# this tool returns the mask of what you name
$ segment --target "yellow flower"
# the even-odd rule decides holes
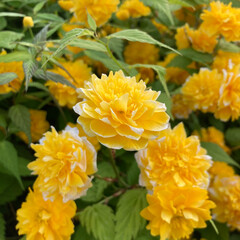
[[[32,142],[37,142],[49,128],[49,124],[48,121],[46,121],[47,112],[45,111],[39,110],[35,110],[31,109],[30,111],[29,109],[30,114],[31,124],[31,134]],[[28,138],[24,132],[19,132],[17,135],[27,144],[29,143]]]
[[[214,127],[209,127],[207,128],[201,128],[201,134],[197,133],[199,132],[195,130],[192,134],[193,135],[195,135],[199,137],[201,141],[206,142],[212,142],[218,144],[222,149],[228,153],[230,153],[230,149],[225,145],[224,136],[224,134],[220,131]]]
[[[124,51],[124,56],[126,63],[131,64],[141,63],[142,64],[155,64],[159,58],[159,50],[155,45],[147,43],[135,42],[129,42]]]
[[[172,33],[170,29],[166,26],[161,23],[157,22],[155,19],[151,19],[151,21],[161,34],[167,33],[170,34]]]
[[[141,67],[142,68],[138,68],[139,76],[139,80],[142,79],[146,84],[149,83],[153,82],[155,78],[155,74],[153,69],[149,68],[145,68]]]
[[[189,48],[190,46],[190,41],[189,36],[188,36],[186,31],[185,26],[183,27],[177,28],[175,37],[177,48],[180,50],[185,48]]]
[[[162,132],[158,139],[150,141],[146,148],[136,153],[135,156],[141,171],[140,180],[140,184],[145,186],[149,189],[152,190],[154,186],[164,185],[166,183],[174,183],[176,186],[181,187],[188,185],[194,186],[207,187],[209,183],[209,176],[207,172],[211,165],[211,157],[207,155],[206,149],[200,147],[200,143],[198,137],[194,136],[187,137],[182,123],[179,123],[172,131],[170,128]]]
[[[148,140],[158,137],[161,131],[167,128],[169,119],[169,116],[165,113],[166,109],[165,104],[156,101],[160,93],[158,92],[150,90],[146,90],[146,84],[142,81],[136,82],[135,77],[125,77],[122,71],[119,71],[114,74],[110,72],[109,76],[103,75],[100,80],[96,75],[92,75],[92,81],[86,83],[86,88],[81,88],[79,92],[81,97],[85,99],[85,100],[75,105],[74,108],[75,112],[79,114],[78,123],[81,124],[85,132],[90,136],[94,136],[96,135],[100,143],[110,148],[118,149],[123,148],[126,150],[138,150],[147,146]]]
[[[224,177],[216,177],[213,182],[210,188],[209,189],[209,194],[212,201],[216,204],[216,208],[213,211],[213,218],[220,222],[225,222],[233,229],[235,229],[240,230],[240,220],[239,222],[240,216],[240,177],[235,175],[236,176]]]
[[[49,71],[59,74],[63,76],[71,83],[76,87],[78,88],[83,87],[85,81],[89,80],[91,77],[91,70],[82,60],[78,60],[74,62],[70,61],[61,63],[74,79],[74,82],[73,80],[64,70],[57,66],[50,70]],[[45,86],[48,86],[50,91],[57,100],[60,106],[66,106],[70,108],[72,108],[80,99],[76,90],[76,89],[58,82],[58,83],[52,81],[48,81]]]
[[[23,65],[23,62],[21,61],[17,62],[16,61],[12,62],[0,62],[0,74],[5,73],[11,72],[16,73],[18,77],[9,83],[1,85],[0,86],[0,94],[3,94],[11,92],[16,92],[19,90],[24,79],[24,73],[22,65]],[[0,57],[2,55],[7,55],[6,51],[2,51],[2,53],[0,53]]]
[[[227,70],[231,70],[232,66],[240,63],[240,53],[229,52],[225,52],[221,50],[219,50],[216,57],[214,59],[212,66],[212,68],[216,68],[217,69],[220,71],[223,69]]]
[[[182,22],[186,22],[187,23],[191,26],[195,26],[196,24],[196,19],[195,12],[201,8],[201,6],[196,6],[198,7],[183,7],[175,11],[174,12],[174,16],[175,14],[176,18]]]
[[[42,196],[41,192],[37,190],[34,191],[30,191],[27,197],[26,202],[22,203],[21,208],[17,210],[17,219],[18,223],[16,227],[19,231],[19,235],[26,234],[26,240],[37,240],[52,239],[65,240],[69,240],[71,235],[74,231],[74,226],[71,219],[75,215],[76,209],[76,205],[74,201],[70,201],[63,203],[62,199],[59,195],[53,202],[49,200],[45,201]]]
[[[192,187],[188,186],[184,187],[177,187],[173,185],[167,185],[163,186],[158,186],[154,188],[153,195],[147,195],[147,200],[150,205],[141,211],[141,216],[150,221],[146,228],[151,231],[151,235],[156,236],[160,234],[161,240],[171,239],[172,240],[178,240],[184,238],[188,238],[195,228],[205,228],[206,226],[205,220],[206,221],[211,219],[210,209],[215,207],[215,205],[212,201],[208,200],[207,190],[196,187]]]
[[[117,13],[116,14],[117,18],[118,18],[121,20],[126,20],[131,17],[134,18],[138,18],[140,17],[149,15],[151,12],[150,8],[144,5],[141,1],[137,0],[127,0],[123,2],[123,3],[120,7]]]
[[[216,35],[220,34],[224,36],[224,38],[228,41],[236,41],[240,40],[240,9],[238,8],[232,8],[232,3],[231,2],[227,5],[219,1],[214,1],[210,3],[211,10],[204,10],[204,14],[201,14],[201,18],[203,21],[201,28],[205,29],[210,35]]]
[[[209,173],[212,179],[216,178],[214,177],[219,177],[221,178],[226,177],[230,177],[234,176],[234,169],[230,166],[224,162],[214,161],[213,164],[209,170]]]
[[[171,110],[174,117],[178,119],[187,119],[191,113],[192,111],[189,107],[188,102],[187,102],[182,94],[177,94],[172,97],[172,106]]]
[[[189,77],[185,83],[182,88],[182,93],[184,97],[189,104],[189,107],[193,110],[200,110],[203,112],[212,112],[216,111],[218,101],[219,97],[219,90],[222,83],[223,77],[216,69],[211,71],[207,69],[200,69],[200,71],[198,74],[194,74],[190,77]]]
[[[223,71],[224,80],[219,91],[220,92],[220,96],[218,102],[218,107],[214,114],[216,118],[221,120],[223,121],[227,121],[230,119],[233,121],[238,119],[240,115],[240,64],[235,66],[230,70],[228,72],[224,70]]]
[[[79,137],[77,128],[68,127],[59,135],[52,126],[52,132],[45,133],[45,137],[40,140],[40,144],[31,144],[31,146],[35,151],[36,160],[28,164],[28,169],[33,170],[33,174],[39,175],[35,183],[35,187],[39,188],[43,195],[44,199],[48,199],[55,200],[59,194],[63,197],[63,201],[65,202],[76,199],[85,194],[88,188],[91,187],[91,179],[89,176],[97,171],[96,164],[96,151],[90,142],[89,143],[85,137]]]
[[[96,151],[98,151],[100,149],[100,145],[96,137],[91,137],[87,135],[86,134],[83,129],[81,125],[68,122],[70,123],[66,124],[72,128],[76,128],[75,127],[78,129],[79,133],[79,137],[86,137],[89,142],[93,145]]]
[[[24,28],[31,28],[35,25],[34,24],[32,17],[27,16],[23,18],[23,24]]]
[[[58,3],[62,9],[69,11],[73,8],[74,4],[73,6],[73,0],[58,0]]]
[[[117,10],[117,5],[119,4],[119,0],[73,0],[73,10],[77,19],[81,22],[87,24],[87,12],[92,16],[98,26],[104,25],[111,17],[112,13],[116,12]]]

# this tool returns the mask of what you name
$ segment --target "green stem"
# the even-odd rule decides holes
[[[31,34],[32,39],[34,39],[34,35],[31,28],[29,28],[30,36]]]

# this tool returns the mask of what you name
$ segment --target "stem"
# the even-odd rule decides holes
[[[32,39],[34,39],[34,36],[31,28],[29,28],[30,36],[31,34]]]
[[[112,199],[119,196],[123,194],[127,189],[123,189],[119,190],[118,192],[116,192],[110,196],[105,198],[102,200],[98,202],[98,204],[102,204],[100,203],[106,204]]]

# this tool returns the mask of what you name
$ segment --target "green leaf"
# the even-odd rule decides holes
[[[5,55],[1,55],[0,58],[0,62],[5,62],[22,61],[26,61],[30,59],[31,55],[26,51],[14,51],[16,52],[12,52]]]
[[[43,2],[40,2],[37,4],[36,5],[33,9],[33,13],[35,14],[39,12],[43,7],[45,5],[46,1],[41,1]]]
[[[131,240],[131,239],[136,237],[139,231],[143,229],[147,221],[140,216],[140,211],[147,206],[146,196],[147,192],[145,189],[132,189],[134,190],[129,190],[123,195],[121,197],[119,201],[117,206],[116,221],[116,232],[114,240]]]
[[[0,74],[0,85],[3,85],[9,83],[15,79],[18,78],[17,74],[13,72],[6,72],[8,73],[4,73]]]
[[[29,85],[29,87],[34,87],[44,91],[48,92],[48,88],[46,87],[42,84],[38,82],[30,82]]]
[[[22,105],[14,105],[16,106],[12,106],[9,111],[9,116],[13,123],[22,131],[27,135],[30,144],[31,142],[31,123],[29,109]]]
[[[18,165],[18,158],[17,153],[14,147],[11,142],[5,141],[1,141],[0,144],[0,163],[1,169],[0,171],[4,173],[10,174],[16,178],[21,186],[23,187],[19,172]]]
[[[72,240],[94,240],[96,239],[92,237],[94,236],[90,236],[85,229],[86,228],[84,228],[80,225],[76,227],[74,231],[74,233],[71,239]]]
[[[10,12],[1,12],[0,15],[0,17],[22,17],[26,16],[26,15],[18,13]]]
[[[16,43],[13,43],[16,41],[22,39],[22,38],[24,35],[24,34],[11,31],[1,31],[0,34],[0,47],[3,48],[12,49],[16,47]]]
[[[38,14],[37,14],[36,18],[42,20],[46,20],[47,22],[51,21],[49,22],[54,22],[63,23],[64,21],[64,19],[60,17],[55,14],[47,13],[40,13]]]
[[[172,106],[172,102],[171,97],[170,99],[166,93],[161,93],[157,100],[160,102],[165,103],[167,109],[166,111],[168,115],[169,115],[171,119],[175,119],[174,118],[172,115],[171,110]]]
[[[0,213],[0,239],[4,240],[5,238],[5,222],[4,217],[2,213]]]
[[[5,18],[4,17],[0,17],[0,30],[4,29],[7,25],[7,22]]]
[[[75,39],[70,45],[75,47],[79,47],[81,48],[93,50],[103,52],[107,52],[106,47],[102,44],[101,44],[98,42],[89,40],[81,39]]]
[[[95,238],[99,240],[113,240],[114,238],[114,225],[115,217],[111,208],[106,205],[100,204],[97,204],[86,207],[79,215],[80,221],[83,226],[86,227],[88,234],[92,233]]]
[[[180,53],[176,50],[156,40],[149,35],[145,32],[141,31],[137,29],[126,29],[128,30],[123,30],[112,34],[107,36],[108,39],[115,38],[124,39],[130,41],[134,41],[148,43],[157,45],[171,50],[179,54]]]
[[[37,61],[33,60],[28,60],[28,61],[23,63],[23,67],[25,76],[25,90],[27,91],[29,83],[33,75],[37,69],[38,67]]]
[[[231,52],[240,53],[240,47],[235,44],[228,42],[222,39],[219,41],[218,48],[219,49],[220,49],[226,52]]]
[[[136,239],[133,240],[159,240],[159,236],[151,236],[150,231],[146,229],[145,229],[141,231],[140,231]]]
[[[170,0],[168,1],[172,4],[177,4],[184,7],[193,7],[196,5],[192,2],[189,2],[193,0],[188,1],[190,0]]]
[[[134,158],[130,166],[127,171],[127,180],[130,185],[138,184],[139,180],[140,170]]]
[[[30,162],[26,159],[22,157],[18,157],[18,161],[19,165],[18,163],[19,168],[19,172],[20,176],[29,176],[31,175],[31,171],[27,168],[27,166],[29,163]]]
[[[87,10],[87,16],[88,24],[93,31],[96,32],[97,26],[95,21],[89,13]]]
[[[181,56],[177,55],[177,56],[173,58],[169,64],[168,63],[167,67],[176,67],[184,69],[186,69],[189,64],[191,64],[192,60],[188,58]]]
[[[225,137],[228,144],[233,147],[240,146],[240,128],[228,128],[225,134]]]
[[[125,61],[124,60],[122,55],[124,47],[124,43],[122,39],[112,38],[114,39],[110,39],[109,42],[109,47],[111,50],[112,51],[115,53],[116,53],[116,54],[121,61]]]
[[[42,29],[41,28],[40,32],[38,32],[34,38],[34,43],[42,47],[45,45],[45,41],[47,40],[47,34],[49,26],[49,24],[47,25]]]
[[[5,114],[0,112],[0,126],[4,128],[8,127],[7,126],[6,114],[5,116]]]
[[[72,30],[66,33],[66,34],[60,42],[60,46],[58,48],[45,62],[42,67],[46,65],[48,61],[61,52],[66,46],[71,44],[74,40],[82,36],[93,36],[94,34],[94,32],[87,29],[84,29],[76,28]]]
[[[231,158],[221,147],[214,143],[210,142],[201,142],[201,146],[207,150],[207,154],[211,156],[215,162],[216,161],[225,162],[225,163],[233,165],[239,168],[240,168],[240,165]]]

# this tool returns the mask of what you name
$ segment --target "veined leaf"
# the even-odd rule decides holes
[[[0,47],[4,48],[11,49],[15,48],[16,44],[15,41],[20,40],[24,35],[24,34],[11,31],[1,31],[0,34]]]
[[[94,240],[96,239],[92,237],[94,236],[90,236],[86,231],[85,228],[84,228],[80,225],[75,228],[73,236],[70,238],[73,240]]]
[[[140,212],[143,208],[147,206],[146,195],[147,193],[145,189],[134,189],[128,191],[123,195],[121,197],[119,201],[117,206],[116,221],[116,232],[114,240],[130,240],[136,237],[139,231],[143,229],[147,221],[140,216]]]
[[[86,227],[88,234],[92,233],[95,238],[99,240],[113,240],[114,238],[114,225],[115,217],[111,208],[106,205],[100,204],[94,204],[96,205],[89,206],[82,211],[79,215],[80,221],[83,226]]]
[[[82,39],[75,39],[70,45],[75,47],[79,47],[81,48],[93,50],[103,52],[107,52],[106,47],[100,43],[95,41],[88,40]]]
[[[31,57],[31,55],[26,51],[14,51],[16,52],[12,52],[5,55],[1,55],[0,58],[0,62],[5,62],[22,61],[26,61],[30,59]]]
[[[28,61],[23,63],[23,67],[25,76],[25,90],[27,91],[29,83],[35,71],[37,70],[38,66],[37,61],[33,60],[28,60]]]
[[[3,85],[8,83],[12,81],[17,78],[18,78],[17,74],[13,72],[7,72],[9,73],[4,73],[0,74],[0,85]]]
[[[93,31],[95,32],[97,28],[96,22],[95,21],[89,13],[90,12],[87,12],[87,16],[88,24]]]

